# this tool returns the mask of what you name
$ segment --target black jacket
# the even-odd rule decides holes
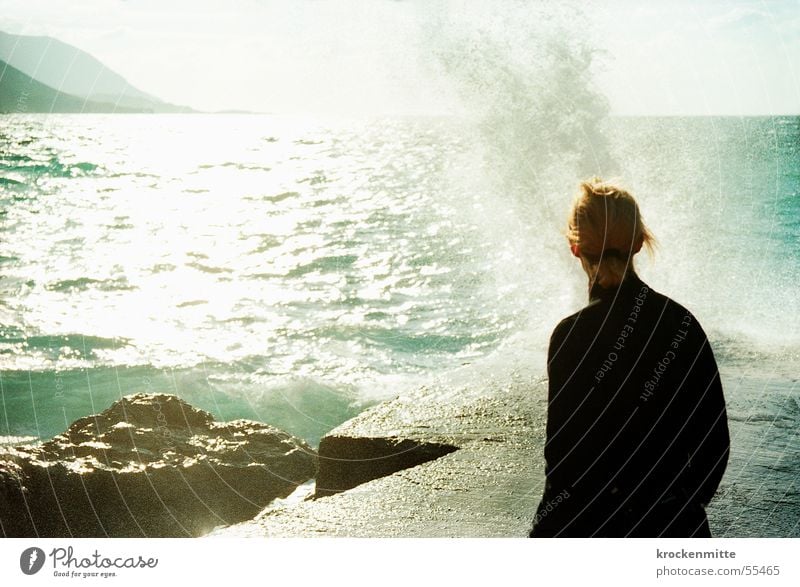
[[[710,536],[703,506],[711,500],[725,470],[730,448],[725,404],[717,366],[705,332],[691,313],[678,303],[652,290],[632,272],[618,288],[592,288],[589,306],[559,322],[552,335],[548,355],[549,394],[545,459],[546,485],[530,536]]]

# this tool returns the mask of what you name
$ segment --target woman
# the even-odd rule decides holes
[[[546,488],[534,519],[530,537],[688,537],[709,537],[710,532],[704,507],[713,497],[728,462],[729,440],[725,404],[717,366],[706,335],[694,316],[684,307],[647,286],[634,272],[633,257],[644,245],[652,250],[653,237],[643,223],[637,203],[627,191],[595,179],[584,183],[569,216],[568,238],[573,255],[579,258],[589,280],[589,305],[561,321],[551,335],[548,356],[549,396],[545,453]]]

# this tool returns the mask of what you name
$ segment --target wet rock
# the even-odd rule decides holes
[[[407,438],[381,438],[329,435],[322,439],[320,445],[320,455],[325,455],[321,460],[316,482],[315,497],[322,497],[350,489],[361,484],[441,457],[458,449],[454,446],[440,443],[419,441]]]
[[[5,536],[80,537],[201,536],[215,527],[251,519],[276,497],[284,497],[316,474],[317,456],[305,442],[266,424],[243,420],[219,423],[209,414],[171,395],[137,394],[123,398],[101,413],[76,420],[64,433],[38,446],[0,447],[0,529]]]
[[[479,390],[450,386],[426,387],[374,406],[331,431],[320,443],[320,465],[315,498],[293,499],[270,505],[254,519],[213,531],[211,537],[302,537],[321,536],[382,537],[526,537],[543,490],[547,383],[521,376],[499,385],[488,379]],[[731,419],[732,454],[728,470],[708,511],[712,535],[720,537],[798,536],[798,493],[784,476],[793,470],[791,457],[797,454],[797,444],[770,421],[765,425]],[[408,455],[427,451],[428,461],[416,463]],[[753,387],[763,397],[763,383]]]
[[[506,387],[487,381],[480,390],[448,387],[426,387],[379,404],[337,427],[322,439],[319,450],[320,468],[316,484],[315,498],[270,506],[252,520],[213,531],[212,536],[258,536],[459,537],[526,536],[542,490],[544,477],[541,453],[544,440],[547,389],[544,382],[521,377]]]

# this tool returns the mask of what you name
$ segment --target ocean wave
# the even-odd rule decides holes
[[[156,274],[166,272],[171,272],[178,268],[174,265],[169,263],[161,263],[154,265],[150,268],[150,273]]]
[[[84,354],[90,354],[96,350],[105,350],[120,349],[130,344],[130,340],[119,338],[106,338],[97,336],[78,334],[39,335],[27,336],[22,335],[21,329],[14,327],[10,328],[4,327],[0,332],[0,344],[20,344],[31,350],[58,350],[66,348]]]
[[[99,165],[86,161],[71,163],[64,163],[55,156],[45,161],[28,157],[24,155],[20,155],[10,162],[8,157],[4,157],[0,162],[0,172],[20,174],[26,176],[32,176],[36,178],[44,177],[63,178],[71,178],[91,174],[100,169]]]
[[[61,280],[47,284],[45,287],[50,291],[65,292],[72,293],[86,291],[90,289],[95,289],[103,291],[130,291],[137,288],[130,284],[126,278],[108,279],[98,279],[86,277],[80,277],[80,278]]]
[[[286,273],[286,277],[291,278],[300,277],[309,273],[316,272],[334,272],[342,270],[352,266],[358,259],[358,255],[333,255],[329,256],[320,257],[308,263],[297,266]]]
[[[223,163],[205,164],[201,164],[197,166],[198,169],[205,170],[217,168],[231,168],[243,171],[271,171],[271,167],[263,165],[229,161]]]
[[[330,183],[331,179],[328,178],[325,173],[321,171],[317,171],[315,174],[298,180],[298,183],[307,183],[312,186],[321,184]]]
[[[231,273],[234,271],[228,267],[222,267],[212,266],[204,264],[197,262],[186,263],[186,266],[195,269],[204,273],[211,274]]]
[[[136,178],[140,178],[161,179],[160,175],[148,172],[138,171],[122,171],[118,172],[110,173],[106,176],[113,179],[131,177]]]
[[[24,181],[22,181],[7,177],[0,177],[0,186],[6,188],[17,189],[21,189],[28,186]]]
[[[299,196],[299,192],[293,191],[286,191],[275,195],[269,196],[263,196],[263,200],[272,202],[277,203],[283,201],[290,198],[295,198]]]
[[[62,432],[73,420],[101,411],[123,396],[135,393],[164,393],[177,395],[196,407],[210,411],[220,422],[242,418],[265,422],[304,438],[316,445],[326,432],[363,410],[368,403],[363,402],[353,387],[307,378],[274,377],[254,374],[255,365],[244,362],[237,365],[210,363],[179,369],[165,369],[147,365],[123,367],[97,367],[86,369],[31,371],[4,371],[2,376],[6,418],[0,420],[0,437],[22,437],[46,439]]]
[[[182,308],[208,304],[208,300],[191,300],[176,304],[176,308]]]
[[[271,234],[259,234],[252,237],[259,240],[259,245],[249,251],[252,254],[259,254],[265,252],[278,246],[282,243],[281,239]]]
[[[331,324],[312,329],[303,334],[315,339],[327,339],[357,344],[363,344],[371,348],[379,348],[402,355],[418,355],[419,364],[430,364],[432,354],[455,355],[467,352],[488,351],[498,345],[503,334],[490,330],[477,328],[468,333],[444,332],[420,332],[411,328],[404,330],[393,324],[382,327],[369,323],[360,324]],[[376,320],[374,312],[369,312],[373,316],[372,320]],[[389,322],[396,321],[396,317],[392,317]]]

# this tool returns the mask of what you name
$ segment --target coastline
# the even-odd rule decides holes
[[[544,472],[540,451],[545,431],[546,387],[544,381],[518,380],[503,386],[488,385],[480,394],[464,388],[423,387],[410,394],[378,404],[331,431],[320,443],[320,477],[335,478],[331,468],[345,478],[347,471],[361,468],[361,459],[379,460],[405,454],[411,462],[425,446],[445,446],[455,448],[432,460],[379,477],[333,495],[265,509],[252,521],[218,529],[209,536],[281,536],[285,537],[336,536],[369,537],[505,537],[526,535],[543,488]],[[359,460],[332,458],[328,447],[346,445],[359,452]]]
[[[325,536],[370,537],[526,537],[545,482],[541,449],[545,435],[546,381],[519,381],[503,386],[489,386],[479,394],[430,387],[377,405],[331,431],[320,444],[320,477],[336,477],[325,469],[337,471],[340,477],[360,466],[357,459],[344,459],[340,449],[334,457],[326,447],[349,446],[360,459],[380,459],[428,445],[447,445],[457,449],[426,462],[383,475],[344,491],[316,499],[309,497],[268,506],[255,519],[213,531],[209,537],[302,537]],[[752,402],[759,397],[757,380],[723,368],[721,373],[726,387],[732,448],[728,467],[717,493],[707,509],[713,537],[800,537],[800,495],[795,481],[800,452],[796,431],[800,413],[793,395],[797,380],[770,381],[769,391],[774,401],[761,413]]]
[[[225,527],[207,523],[195,536],[222,537],[526,537],[545,482],[542,449],[545,438],[547,382],[541,377],[513,370],[502,382],[487,376],[484,381],[438,381],[372,406],[327,433],[319,444],[317,474],[311,481],[294,483],[270,500]],[[797,399],[797,378],[761,378],[737,366],[723,365],[721,370],[726,396],[731,442],[731,454],[726,473],[707,511],[713,537],[800,537],[800,493],[796,482],[800,455],[800,404]],[[40,451],[30,437],[7,438],[5,453]],[[108,486],[97,495],[104,501],[113,500],[115,494]],[[52,464],[68,468],[70,459],[57,458]],[[197,477],[195,490],[206,491],[206,482]],[[112,445],[106,450],[118,452],[127,445]],[[141,516],[153,509],[142,501]],[[90,415],[73,424],[94,421]]]

